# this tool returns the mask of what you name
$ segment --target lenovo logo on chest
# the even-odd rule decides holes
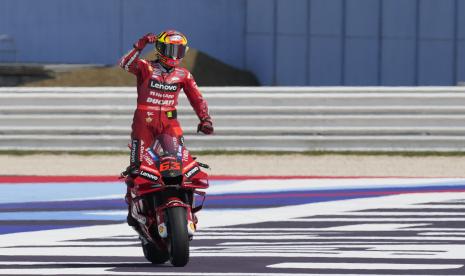
[[[151,88],[159,90],[166,92],[174,92],[178,90],[178,84],[166,84],[160,83],[154,80],[151,80],[149,84],[149,88]]]

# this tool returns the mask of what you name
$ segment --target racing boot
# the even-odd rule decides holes
[[[128,176],[125,182],[127,186],[127,191],[125,197],[125,201],[128,207],[127,222],[128,225],[134,228],[139,228],[139,226],[137,220],[134,219],[131,214],[132,204],[131,188],[134,186],[132,177]],[[139,231],[135,229],[138,233]]]

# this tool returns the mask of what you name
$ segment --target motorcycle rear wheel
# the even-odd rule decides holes
[[[169,240],[169,256],[171,264],[176,267],[183,267],[188,263],[189,259],[189,240],[187,228],[186,211],[185,207],[174,207],[167,209],[168,222]]]
[[[149,242],[150,243],[144,244],[142,241],[142,245],[144,256],[145,258],[153,264],[162,264],[166,262],[169,258],[169,255],[167,251],[161,250],[155,245]]]

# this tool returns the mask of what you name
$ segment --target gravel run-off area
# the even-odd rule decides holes
[[[340,155],[336,154],[318,155],[284,154],[282,155],[199,155],[198,160],[211,166],[210,174],[215,175],[273,176],[386,176],[412,177],[465,177],[465,156],[417,156],[413,157],[376,155]],[[116,155],[86,155],[64,154],[34,154],[30,155],[0,155],[0,175],[118,175],[128,164],[129,158],[126,154]]]

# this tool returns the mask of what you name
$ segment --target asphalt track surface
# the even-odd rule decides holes
[[[123,221],[125,216],[123,198],[124,186],[113,178],[105,177],[86,178],[82,177],[0,177],[0,275],[266,275],[465,275],[465,179],[455,178],[290,178],[217,178],[212,181],[206,208],[200,212],[199,230],[191,244],[191,256],[189,264],[183,268],[174,268],[168,264],[153,266],[144,260],[136,235]]]

